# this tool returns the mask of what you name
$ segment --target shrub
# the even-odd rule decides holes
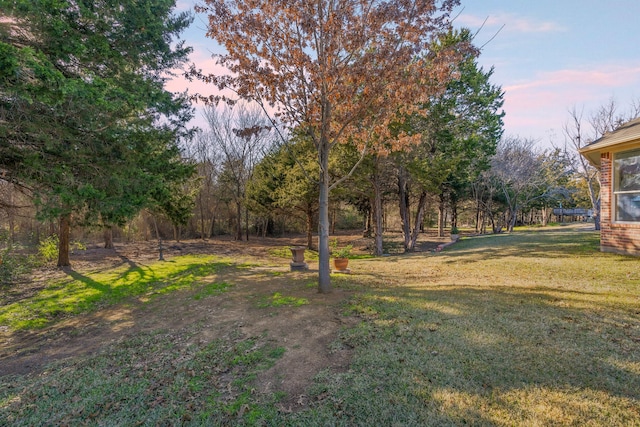
[[[30,272],[34,263],[33,257],[22,254],[16,251],[16,247],[12,246],[2,250],[0,250],[0,286],[13,283],[22,275]]]
[[[57,235],[52,235],[47,238],[39,243],[38,249],[38,253],[42,259],[46,262],[50,262],[56,260],[58,256],[59,239]]]
[[[348,245],[344,247],[340,248],[338,248],[338,244],[337,239],[334,239],[334,240],[330,242],[330,247],[331,255],[335,258],[349,258],[351,254],[351,251],[353,247],[352,245]]]

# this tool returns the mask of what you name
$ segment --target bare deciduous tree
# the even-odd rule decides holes
[[[508,208],[506,224],[507,230],[511,232],[516,223],[518,212],[535,201],[548,196],[557,190],[555,184],[560,174],[565,173],[562,169],[554,166],[556,160],[553,153],[550,157],[544,152],[539,152],[534,149],[534,140],[515,138],[502,139],[498,145],[496,154],[491,161],[490,180],[500,190]]]
[[[200,188],[195,199],[196,209],[194,216],[198,221],[200,230],[199,233],[201,239],[206,239],[211,237],[214,231],[220,202],[220,198],[215,192],[217,182],[220,169],[221,157],[219,152],[216,147],[211,145],[210,135],[201,131],[191,142],[188,147],[189,155],[197,165],[198,171],[198,175],[201,179]]]
[[[595,230],[600,230],[600,194],[599,189],[600,185],[599,178],[599,171],[589,163],[587,159],[577,153],[581,148],[595,140],[594,134],[587,135],[584,128],[583,112],[574,107],[569,112],[571,117],[570,121],[564,124],[565,143],[575,150],[573,158],[573,170],[587,183],[588,192],[594,215]]]
[[[238,241],[243,239],[243,208],[245,212],[245,227],[247,241],[249,237],[248,224],[248,214],[245,201],[247,183],[251,178],[255,165],[263,155],[269,142],[270,132],[270,127],[261,110],[255,106],[251,107],[244,103],[239,103],[232,107],[226,106],[220,110],[211,106],[207,108],[205,114],[209,127],[208,134],[211,144],[219,150],[222,160],[219,182],[226,186],[233,200],[236,211],[236,228],[235,237]]]
[[[615,99],[611,98],[607,103],[600,106],[588,119],[584,119],[584,111],[574,106],[569,110],[570,120],[564,125],[565,145],[571,147],[573,152],[572,160],[574,172],[586,183],[590,200],[594,214],[595,229],[600,230],[600,190],[599,171],[589,163],[586,158],[578,154],[580,149],[602,137],[607,133],[615,130],[623,124],[635,118],[640,116],[640,102],[636,101],[632,102],[628,111],[619,112],[619,107]]]

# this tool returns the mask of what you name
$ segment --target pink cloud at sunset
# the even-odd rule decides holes
[[[539,73],[539,77],[535,80],[519,84],[515,84],[504,87],[504,89],[510,92],[555,86],[591,86],[612,87],[612,88],[636,84],[640,81],[640,63],[638,64],[625,67],[620,65],[605,66],[599,69],[585,70],[562,70],[543,72]]]
[[[558,132],[569,117],[568,112],[573,106],[591,108],[596,108],[611,98],[615,98],[624,109],[626,103],[640,96],[640,92],[634,93],[633,88],[640,88],[640,64],[626,66],[604,66],[598,69],[584,70],[562,70],[538,73],[532,80],[502,87],[505,92],[505,125],[508,133],[515,129],[523,138],[534,134],[541,143],[559,141],[545,141],[550,130],[554,129]]]
[[[485,17],[462,14],[456,19],[456,24],[472,28],[479,28],[483,26],[496,28],[504,26],[504,31],[508,32],[529,33],[548,33],[563,32],[567,29],[553,21],[542,21],[521,17],[517,15],[508,13],[497,13],[499,14],[486,15]]]
[[[640,32],[632,17],[640,15],[640,3],[636,0],[622,0],[615,6],[606,2],[567,0],[539,0],[535,2],[507,2],[502,0],[464,1],[454,14],[456,27],[468,27],[476,36],[476,45],[482,48],[478,63],[486,70],[494,66],[493,83],[505,90],[505,135],[517,135],[545,142],[551,133],[559,134],[568,117],[568,110],[575,106],[588,112],[613,99],[623,108],[640,98],[640,48],[636,45]],[[222,74],[226,71],[215,64],[210,52],[220,52],[221,48],[211,39],[206,38],[207,17],[203,14],[195,14],[194,24],[182,36],[194,50],[190,62],[207,72]],[[166,85],[172,91],[207,95],[216,94],[216,88],[196,80],[190,82],[179,75]],[[178,11],[193,11],[195,4],[204,0],[177,0]],[[202,126],[201,113],[197,112],[195,121]]]

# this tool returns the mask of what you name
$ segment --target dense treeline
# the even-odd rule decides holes
[[[343,229],[358,230],[371,239],[372,254],[383,255],[385,231],[401,232],[404,251],[413,251],[425,228],[435,229],[442,236],[461,227],[466,233],[509,232],[518,224],[548,224],[554,207],[591,207],[598,218],[598,174],[576,154],[576,148],[594,140],[638,112],[618,114],[613,102],[593,114],[585,124],[575,108],[565,129],[566,144],[541,151],[533,140],[503,135],[503,91],[491,81],[493,70],[479,68],[471,32],[443,27],[420,64],[438,71],[415,104],[390,106],[367,92],[382,110],[357,110],[356,120],[342,124],[350,132],[337,138],[325,153],[308,122],[282,127],[255,102],[236,102],[226,106],[209,106],[206,110],[207,126],[196,134],[185,127],[192,114],[188,99],[163,88],[169,72],[184,64],[189,50],[177,38],[190,21],[188,14],[173,15],[174,1],[126,1],[100,4],[84,1],[50,3],[43,1],[3,1],[0,28],[0,250],[5,259],[20,244],[35,244],[55,234],[59,241],[58,266],[69,265],[69,249],[73,240],[106,242],[158,239],[211,239],[224,234],[238,240],[305,232],[309,248],[319,249],[319,222],[327,212],[329,234]],[[350,95],[363,97],[369,79],[351,70],[340,71],[358,78],[363,92]],[[376,90],[407,91],[405,81]],[[328,206],[323,208],[323,192],[328,191]]]
[[[507,231],[519,224],[545,224],[551,220],[553,207],[589,207],[588,189],[573,168],[574,152],[559,149],[539,151],[533,141],[517,138],[504,138],[495,144],[495,152],[487,152],[480,168],[478,154],[462,157],[467,161],[474,160],[475,164],[456,177],[451,168],[445,169],[453,178],[443,177],[443,167],[435,167],[436,150],[429,146],[431,159],[425,155],[418,156],[410,152],[394,153],[388,156],[372,155],[366,158],[351,177],[331,193],[331,232],[357,229],[373,239],[378,219],[382,231],[404,232],[405,221],[411,221],[407,234],[409,243],[405,249],[411,250],[410,241],[426,228],[436,229],[443,235],[451,225],[478,233]],[[290,233],[307,233],[310,247],[314,247],[317,224],[317,189],[304,172],[315,164],[313,147],[302,138],[293,136],[288,145],[276,144],[263,118],[248,106],[240,104],[232,109],[210,112],[211,124],[221,128],[202,132],[188,144],[184,153],[194,160],[199,178],[197,190],[191,192],[194,206],[184,226],[176,226],[164,216],[145,210],[122,226],[115,228],[115,238],[124,241],[156,239],[214,238],[223,234],[244,240],[256,236],[280,236]],[[5,181],[2,186],[2,240],[41,239],[58,231],[56,222],[37,220],[34,202],[17,187]],[[345,145],[331,159],[331,174],[340,176],[358,160],[358,152]],[[75,229],[76,239],[100,239],[103,232],[96,228]],[[254,129],[253,133],[239,133],[237,129]],[[377,219],[374,210],[377,203],[380,214]],[[496,109],[494,119],[503,113]],[[466,151],[470,144],[460,144]],[[420,164],[432,170],[419,169]]]

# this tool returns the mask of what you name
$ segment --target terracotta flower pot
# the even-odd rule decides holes
[[[342,270],[346,270],[348,267],[349,258],[334,258],[334,265],[335,269],[339,271]]]

